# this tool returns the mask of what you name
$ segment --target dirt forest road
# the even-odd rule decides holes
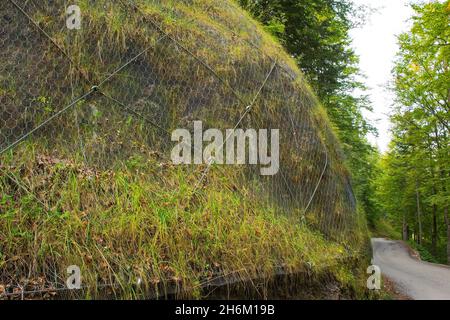
[[[395,285],[399,292],[416,300],[450,300],[450,267],[424,262],[412,257],[407,247],[401,242],[378,238],[372,238],[373,256],[373,264],[379,266],[383,275],[388,277]]]

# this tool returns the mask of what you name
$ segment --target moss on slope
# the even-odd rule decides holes
[[[186,289],[189,297],[199,296],[201,284],[220,274],[235,274],[243,279],[271,277],[280,268],[287,272],[330,272],[343,281],[350,282],[352,277],[348,270],[329,268],[339,259],[356,254],[364,238],[364,224],[358,216],[339,145],[322,109],[294,63],[275,41],[232,2],[199,0],[171,1],[96,1],[78,0],[83,13],[83,29],[70,32],[61,27],[65,22],[63,1],[17,3],[51,39],[38,30],[20,10],[9,1],[0,10],[5,32],[0,35],[5,49],[0,55],[1,138],[0,150],[6,147],[56,113],[71,105],[62,115],[35,133],[26,142],[1,155],[0,191],[0,283],[19,284],[27,277],[31,287],[55,285],[54,275],[62,285],[67,266],[74,264],[81,266],[87,297],[98,294],[97,285],[106,283],[117,296],[136,296],[173,285]],[[202,120],[205,127],[233,128],[248,105],[253,105],[252,112],[239,124],[243,128],[281,128],[281,174],[263,179],[256,168],[213,167],[198,191],[196,187],[205,167],[173,167],[167,159],[170,148],[170,131],[175,128],[191,128],[193,120]],[[141,290],[133,284],[142,279]],[[99,91],[89,91],[96,84]],[[344,249],[343,242],[352,243]]]

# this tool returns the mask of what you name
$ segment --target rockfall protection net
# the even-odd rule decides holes
[[[0,173],[2,184],[14,189],[16,198],[27,197],[41,204],[45,212],[59,207],[58,199],[47,195],[70,183],[74,174],[88,179],[90,193],[77,195],[83,205],[83,197],[101,199],[101,194],[109,191],[101,178],[122,167],[150,167],[162,186],[166,168],[171,165],[170,154],[175,143],[171,141],[171,132],[179,127],[193,131],[194,121],[202,121],[203,129],[216,128],[224,132],[228,129],[280,129],[280,167],[277,174],[265,177],[260,174],[261,165],[220,166],[213,163],[179,166],[195,186],[191,200],[208,193],[208,177],[216,170],[228,176],[233,171],[233,186],[224,181],[224,186],[275,209],[281,214],[290,214],[334,239],[344,239],[356,226],[356,205],[340,147],[332,131],[321,117],[317,102],[302,79],[274,54],[263,51],[261,33],[245,16],[237,17],[235,7],[226,1],[105,0],[93,1],[70,1],[2,0],[0,9]],[[68,30],[66,8],[72,4],[80,6],[82,14],[82,27],[78,30]],[[71,174],[61,174],[56,178],[46,171],[59,166],[71,167]],[[35,155],[32,160],[23,157],[31,154]],[[196,9],[187,12],[186,5]],[[107,202],[95,205],[108,207]]]

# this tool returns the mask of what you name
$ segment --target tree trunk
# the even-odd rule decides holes
[[[408,225],[406,221],[406,214],[405,212],[403,216],[403,220],[402,237],[403,241],[408,241],[409,239],[409,230]]]
[[[450,265],[450,219],[448,211],[448,207],[449,206],[445,207],[444,212],[445,223],[447,227],[447,264]]]
[[[417,211],[418,230],[418,233],[417,242],[420,246],[422,243],[422,223],[421,218],[422,212],[421,214],[420,199],[419,186],[417,181],[416,186],[416,193]]]
[[[432,225],[432,250],[434,255],[438,254],[437,253],[438,232],[437,219],[437,214],[438,208],[437,210],[437,205],[434,204],[433,207],[433,215],[432,220],[433,218]]]

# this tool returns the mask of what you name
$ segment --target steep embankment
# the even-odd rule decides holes
[[[1,125],[0,144],[0,291],[20,292],[19,286],[29,290],[65,286],[67,266],[80,266],[86,298],[97,295],[102,290],[108,294],[137,297],[153,292],[162,293],[169,287],[182,288],[187,297],[200,296],[202,287],[217,276],[230,275],[238,279],[269,279],[276,273],[306,273],[308,277],[326,275],[347,286],[355,280],[343,262],[350,257],[358,257],[365,235],[364,224],[359,217],[339,145],[319,104],[291,59],[261,28],[233,3],[225,1],[72,1],[82,9],[82,26],[80,30],[67,30],[64,1],[6,1],[0,7],[0,101]],[[194,120],[202,120],[205,128],[225,129],[234,127],[262,129],[280,128],[280,171],[276,176],[261,177],[257,166],[174,166],[169,159],[171,147],[170,132],[177,128],[192,129]]]

